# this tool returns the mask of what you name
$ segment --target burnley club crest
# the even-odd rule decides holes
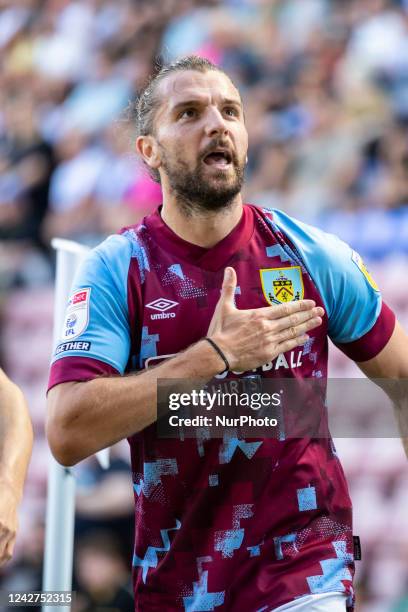
[[[304,295],[304,288],[301,269],[299,265],[294,267],[265,269],[261,269],[260,272],[262,287],[265,298],[270,305],[275,305],[303,299]]]

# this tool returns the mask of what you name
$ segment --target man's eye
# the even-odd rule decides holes
[[[229,116],[234,116],[234,117],[238,116],[238,110],[234,107],[226,107],[224,110],[225,113]]]
[[[189,108],[182,111],[179,116],[180,120],[182,118],[192,118],[196,116],[197,114],[197,113],[196,109],[192,108]]]

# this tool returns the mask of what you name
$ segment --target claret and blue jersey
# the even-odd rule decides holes
[[[226,433],[222,440],[197,435],[197,439],[173,440],[157,439],[153,425],[130,438],[136,512],[133,569],[136,610],[269,610],[306,594],[342,591],[352,599],[353,558],[351,505],[344,476],[331,439],[273,439],[243,440]],[[219,295],[225,266],[235,267],[238,283],[234,299],[239,309],[257,308],[305,298],[313,299],[326,310],[323,324],[311,332],[306,345],[279,356],[257,369],[261,377],[327,378],[328,336],[351,358],[362,362],[379,353],[391,337],[395,320],[358,254],[337,238],[288,217],[281,212],[245,205],[240,224],[224,239],[209,250],[182,240],[163,223],[159,211],[101,243],[90,255],[77,274],[60,339],[51,366],[50,387],[66,381],[85,381],[101,375],[118,375],[152,366],[184,349],[205,336]],[[254,375],[252,371],[234,376]]]

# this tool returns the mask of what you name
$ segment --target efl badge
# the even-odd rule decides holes
[[[262,287],[265,298],[270,305],[274,305],[303,299],[304,293],[304,288],[301,270],[300,266],[294,267],[265,269],[261,269],[260,272]]]
[[[379,288],[377,284],[370,274],[364,263],[364,262],[361,256],[357,252],[353,250],[352,253],[352,261],[354,262],[365,277],[370,285],[374,290],[379,291]]]
[[[61,337],[63,341],[67,341],[75,339],[85,331],[88,325],[89,319],[89,301],[91,288],[86,288],[75,291],[69,300]]]

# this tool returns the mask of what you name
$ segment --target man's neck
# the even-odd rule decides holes
[[[211,248],[226,237],[240,221],[242,215],[243,207],[241,194],[238,194],[232,201],[230,205],[224,209],[217,211],[206,211],[200,212],[193,210],[188,214],[172,199],[163,198],[163,206],[161,212],[162,219],[170,229],[182,239],[193,244],[206,248]]]

